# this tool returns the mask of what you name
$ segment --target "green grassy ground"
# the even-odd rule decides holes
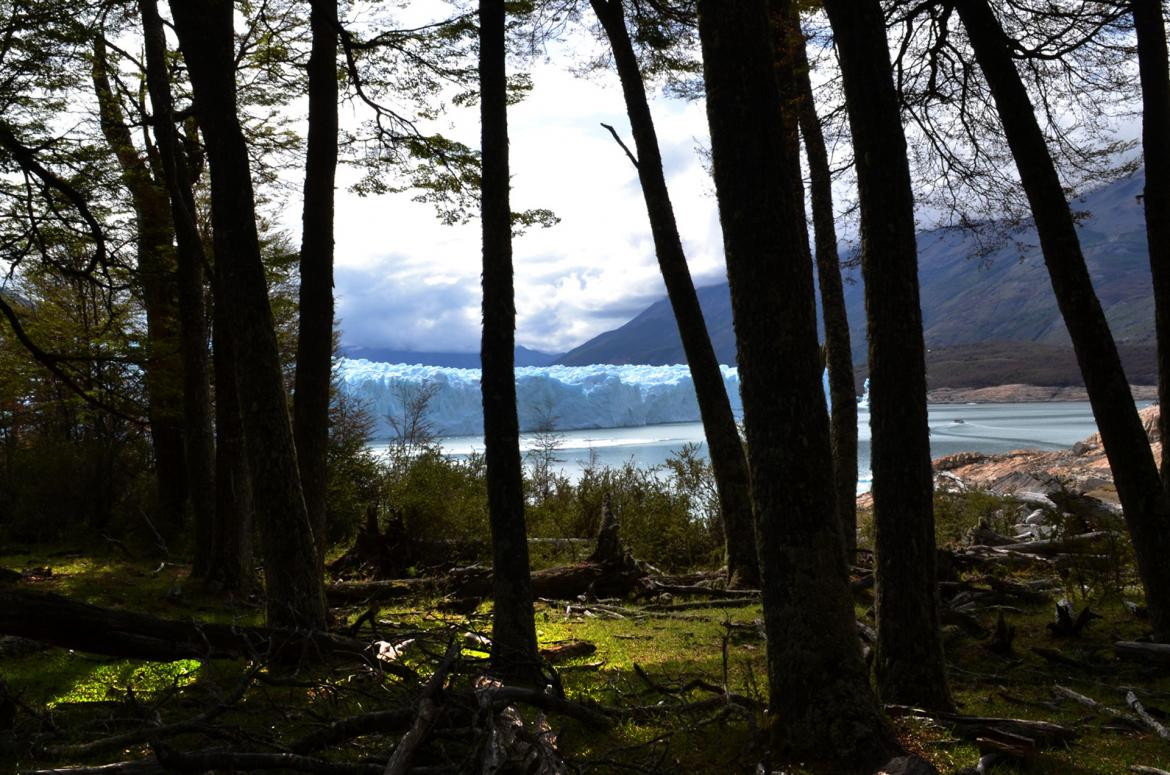
[[[753,772],[762,754],[758,729],[764,717],[714,705],[685,710],[680,706],[714,697],[703,687],[678,695],[655,690],[637,671],[636,665],[659,687],[681,687],[696,678],[764,704],[767,698],[764,642],[757,629],[759,605],[666,612],[643,611],[620,618],[570,613],[560,604],[537,605],[537,631],[542,646],[575,639],[595,643],[597,652],[561,665],[560,676],[569,698],[623,710],[624,720],[602,733],[553,715],[562,753],[586,772],[626,771],[708,773]],[[953,691],[962,713],[1055,721],[1077,729],[1081,736],[1067,748],[1045,751],[1029,762],[996,767],[997,772],[1072,775],[1127,772],[1130,764],[1170,767],[1170,744],[1150,733],[1122,727],[1052,692],[1057,683],[1125,711],[1124,688],[1134,688],[1149,709],[1170,711],[1170,670],[1115,660],[1111,643],[1140,636],[1145,626],[1124,608],[1122,600],[1135,598],[1130,571],[1123,567],[1089,578],[1072,575],[1060,580],[1077,609],[1086,604],[1102,615],[1079,639],[1053,639],[1046,626],[1053,619],[1052,604],[1014,605],[1005,616],[1017,628],[1014,655],[993,654],[984,643],[949,626],[944,633]],[[150,754],[147,744],[137,743],[97,752],[61,750],[151,723],[168,723],[190,718],[232,694],[249,667],[242,662],[185,660],[167,664],[103,658],[57,649],[8,652],[0,661],[0,673],[19,706],[12,731],[0,733],[0,770],[120,761]],[[226,744],[243,750],[276,750],[334,718],[411,703],[415,690],[397,679],[351,661],[302,669],[292,676],[263,672],[242,699],[205,727],[167,740],[179,750]],[[32,552],[0,557],[0,566],[12,568],[52,567],[52,574],[20,582],[27,587],[50,590],[108,606],[144,611],[164,617],[258,624],[260,609],[255,600],[226,601],[187,582],[185,566],[155,566],[107,556]],[[426,677],[450,633],[490,629],[487,606],[468,617],[434,613],[432,600],[419,600],[379,609],[377,633],[388,639],[413,635],[418,641],[404,661]],[[894,722],[907,746],[934,762],[942,772],[955,772],[978,761],[977,748],[939,723],[902,718]],[[398,736],[368,735],[324,754],[335,761],[385,760]],[[979,507],[948,512],[946,531],[996,504],[980,503]],[[1057,650],[1080,664],[1076,667],[1057,665],[1032,652],[1033,646]],[[458,759],[459,742],[439,738],[433,745]],[[340,621],[352,621],[365,607],[338,610]],[[869,599],[857,598],[858,618],[869,616]],[[990,628],[996,611],[983,610],[974,615]],[[784,763],[785,773],[811,772],[797,763]],[[485,656],[468,650],[469,660]]]

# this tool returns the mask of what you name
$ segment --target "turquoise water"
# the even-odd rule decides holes
[[[932,457],[938,457],[963,451],[1002,452],[1024,448],[1053,450],[1066,448],[1097,431],[1088,402],[1033,402],[990,404],[949,404],[931,405],[929,415]],[[705,455],[702,423],[676,423],[626,428],[567,431],[561,433],[561,445],[557,452],[558,465],[568,477],[576,479],[592,458],[599,465],[619,466],[629,462],[648,467],[661,464],[671,454],[687,443],[701,444]],[[859,418],[859,492],[868,489],[870,450],[868,411],[863,409]],[[460,457],[483,449],[482,436],[459,436],[440,439],[443,449],[453,456]],[[532,449],[535,434],[521,434],[522,450]],[[371,443],[384,449],[386,441]]]

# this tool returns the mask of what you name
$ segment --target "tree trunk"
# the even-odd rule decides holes
[[[192,184],[185,165],[180,159],[180,149],[174,120],[164,27],[155,0],[138,0],[144,36],[147,83],[153,109],[155,136],[170,202],[171,220],[177,247],[178,267],[177,275],[180,325],[180,352],[183,363],[183,411],[186,440],[186,459],[188,486],[195,526],[194,576],[205,576],[211,561],[211,535],[214,516],[214,439],[212,429],[207,346],[207,320],[203,300],[204,286],[203,270],[206,260],[196,222]]]
[[[769,18],[764,0],[700,0],[698,8],[715,178],[730,280],[760,562],[770,695],[772,746],[795,756],[832,759],[840,770],[869,772],[901,751],[870,690],[858,646],[839,525],[835,517],[829,425],[821,385],[811,267],[792,162],[799,150],[795,133],[786,129],[769,37]]]
[[[947,686],[937,611],[932,476],[926,398],[925,352],[919,295],[913,197],[906,148],[893,81],[882,11],[877,0],[858,2],[828,0],[825,4],[836,42],[853,140],[861,211],[862,266],[868,322],[872,488],[876,534],[876,613],[878,630],[875,669],[882,702],[916,705],[940,711],[954,708]]]
[[[1159,405],[1164,407],[1170,406],[1170,139],[1170,60],[1168,56],[1163,5],[1159,0],[1130,0],[1137,38],[1138,61],[1143,98],[1143,144],[1145,171],[1144,207],[1154,293],[1158,361]],[[1162,443],[1161,468],[1163,487],[1170,499],[1170,443]],[[1170,411],[1161,411],[1159,429],[1163,440],[1170,438]]]
[[[817,114],[804,40],[796,7],[790,4],[788,25],[793,38],[792,43],[798,121],[808,163],[810,180],[809,190],[814,231],[815,257],[824,328],[831,404],[831,429],[838,512],[843,531],[847,558],[852,559],[856,549],[857,528],[856,503],[858,472],[858,410],[853,368],[852,347],[846,310],[834,218],[831,171],[820,120]]]
[[[255,207],[247,149],[236,111],[232,3],[225,0],[210,0],[197,6],[173,1],[174,24],[191,80],[195,110],[206,144],[211,177],[211,206],[218,279],[223,287],[226,318],[235,336],[237,362],[248,366],[237,370],[245,443],[261,536],[267,596],[267,617],[269,625],[324,629],[326,617],[322,573],[302,491],[255,218]]]
[[[213,346],[216,398],[215,408],[217,438],[215,472],[217,485],[212,550],[212,564],[208,576],[210,582],[225,591],[247,592],[253,584],[253,518],[254,510],[250,474],[247,462],[236,369],[235,343],[223,300],[223,282],[215,278]]]
[[[989,86],[1030,205],[1055,297],[1072,341],[1132,539],[1153,627],[1159,638],[1170,639],[1170,562],[1170,507],[1106,319],[1085,264],[1074,221],[1028,95],[1011,58],[1006,37],[986,0],[957,0],[956,5],[980,67]]]
[[[95,38],[92,71],[102,133],[120,165],[123,182],[130,194],[135,213],[137,232],[137,276],[141,286],[147,325],[147,355],[144,374],[158,494],[158,522],[166,532],[176,532],[183,520],[187,495],[183,424],[183,364],[181,360],[174,259],[172,248],[173,229],[166,190],[153,178],[149,166],[135,147],[121,108],[110,86],[105,40],[100,34]]]
[[[651,226],[656,252],[689,367],[709,448],[724,526],[729,585],[758,588],[759,576],[747,462],[730,402],[686,260],[664,174],[656,133],[637,59],[628,34],[621,0],[591,0],[592,6],[607,35],[621,82],[638,157],[637,168]]]
[[[326,453],[328,447],[334,312],[333,285],[334,239],[334,188],[338,149],[337,9],[336,0],[313,0],[311,11],[312,47],[308,67],[308,131],[304,187],[303,228],[300,258],[299,320],[294,391],[294,433],[304,495],[317,546],[318,561],[323,566],[327,543],[326,508]]]
[[[507,129],[504,0],[481,0],[479,8],[480,34],[479,74],[481,91],[481,109],[483,268],[482,390],[489,515],[493,545],[494,593],[493,630],[491,658],[494,672],[506,678],[535,682],[540,676],[537,651],[524,508],[514,370],[514,339],[515,317],[512,260],[508,133]]]

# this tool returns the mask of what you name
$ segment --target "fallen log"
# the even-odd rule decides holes
[[[535,597],[571,600],[581,597],[624,597],[630,595],[648,575],[647,566],[634,560],[620,542],[617,518],[607,499],[595,550],[587,561],[538,570],[531,573],[531,585]],[[326,586],[327,595],[331,600],[342,602],[385,600],[424,594],[451,595],[462,598],[489,597],[494,593],[491,568],[473,565],[426,578],[334,583]],[[366,529],[367,541],[382,540],[375,520]]]
[[[1117,656],[1170,667],[1170,644],[1149,643],[1130,641],[1121,641],[1114,644],[1114,651]]]
[[[968,716],[942,712],[934,712],[903,705],[884,705],[886,712],[892,717],[908,717],[925,718],[937,721],[950,727],[960,736],[972,739],[979,737],[993,737],[1006,734],[1033,740],[1040,747],[1052,746],[1065,743],[1077,738],[1080,734],[1075,730],[1051,722],[1009,718]]]
[[[1140,718],[1103,704],[1089,697],[1056,683],[1053,690],[1058,694],[1074,701],[1098,713],[1105,715],[1122,722],[1134,728],[1142,728]]]
[[[302,653],[308,658],[343,654],[349,656],[360,655],[369,647],[369,643],[325,632],[287,630],[157,618],[144,614],[100,607],[47,592],[0,589],[0,634],[13,635],[64,648],[107,656],[162,661],[185,659],[287,658]]]
[[[457,640],[451,642],[442,661],[421,692],[418,707],[418,713],[409,731],[403,737],[395,748],[384,770],[384,775],[404,775],[409,768],[416,751],[426,739],[435,723],[445,711],[445,705],[441,697],[442,689],[447,677],[460,653],[460,646]]]
[[[24,770],[19,771],[20,775],[164,775],[169,771],[153,757],[145,759],[119,762],[103,765]]]
[[[994,547],[997,551],[1015,552],[1025,554],[1048,556],[1075,553],[1082,551],[1094,544],[1110,537],[1117,538],[1117,534],[1110,531],[1095,531],[1088,533],[1070,536],[1060,539],[1043,540],[1003,545]]]
[[[597,646],[592,642],[581,640],[571,640],[560,643],[552,644],[539,650],[541,657],[551,664],[556,664],[570,659],[593,655],[597,650]]]
[[[348,603],[392,600],[425,595],[454,595],[462,598],[485,597],[492,595],[492,578],[490,569],[477,568],[473,571],[455,572],[439,577],[352,582],[337,582],[326,585],[326,593],[331,602]],[[623,597],[633,591],[645,574],[638,566],[614,566],[585,562],[534,571],[530,574],[535,597],[573,599],[583,595]]]
[[[1126,700],[1127,704],[1137,715],[1146,727],[1147,727],[1161,738],[1165,740],[1170,740],[1170,731],[1148,712],[1132,690],[1126,691]]]

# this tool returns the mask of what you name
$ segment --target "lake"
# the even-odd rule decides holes
[[[1096,432],[1089,402],[1031,402],[992,404],[937,404],[929,407],[932,458],[964,451],[995,453],[1024,448],[1055,450],[1065,448]],[[556,454],[563,473],[575,481],[592,458],[599,465],[620,466],[628,462],[647,467],[660,465],[673,453],[689,442],[705,446],[702,424],[694,422],[607,429],[560,431],[561,445]],[[859,492],[867,490],[869,484],[870,436],[867,409],[861,409],[859,420]],[[454,458],[484,450],[481,436],[455,436],[440,439],[442,449]],[[526,433],[521,435],[521,448],[524,453],[533,448],[537,434]],[[371,442],[377,448],[386,448],[387,440]]]

